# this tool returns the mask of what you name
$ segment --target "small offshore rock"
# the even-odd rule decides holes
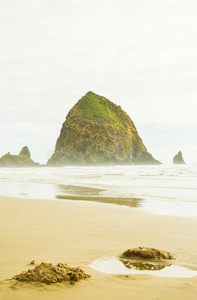
[[[27,146],[24,146],[21,150],[19,154],[21,156],[28,158],[32,157],[31,156],[30,152]]]
[[[30,152],[27,146],[24,146],[18,155],[13,155],[9,152],[1,157],[0,160],[0,167],[35,167],[40,166],[39,163],[34,162],[30,157]]]
[[[173,160],[173,164],[185,164],[182,154],[182,153],[180,150],[177,155],[174,156]]]

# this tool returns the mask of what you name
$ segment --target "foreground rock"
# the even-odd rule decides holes
[[[122,257],[132,258],[136,258],[153,259],[157,260],[168,259],[174,259],[174,256],[168,252],[166,251],[153,248],[142,247],[138,247],[138,248],[129,249],[122,254]]]
[[[60,135],[57,140],[55,151],[47,164],[51,166],[77,165],[92,164],[160,164],[160,162],[154,159],[150,153],[148,152],[141,139],[133,122],[127,114],[118,106],[107,99],[92,92],[89,92],[81,98],[69,112],[64,123],[63,123]]]
[[[31,159],[30,154],[28,147],[24,146],[26,147],[23,147],[19,154],[20,155],[13,155],[8,152],[7,154],[3,155],[0,159],[0,167],[31,167],[40,166],[39,163],[36,163]]]
[[[78,268],[70,268],[67,264],[59,263],[56,266],[50,263],[41,263],[41,264],[35,267],[34,269],[23,272],[18,275],[14,276],[13,279],[24,282],[37,282],[41,283],[50,284],[61,282],[68,282],[72,284],[72,283],[91,277],[91,276],[85,273],[82,269]]]
[[[180,150],[177,155],[173,158],[173,163],[176,164],[185,164],[184,160],[183,159],[182,153]]]

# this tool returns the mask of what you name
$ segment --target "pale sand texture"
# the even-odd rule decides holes
[[[130,275],[126,277],[122,275],[108,275],[100,273],[88,267],[95,259],[105,256],[117,256],[129,248],[141,246],[153,247],[169,251],[176,256],[176,264],[189,267],[197,271],[197,219],[161,216],[157,216],[122,206],[103,204],[90,202],[34,200],[0,197],[0,239],[0,299],[72,299],[96,300],[125,299],[187,299],[192,300],[197,298],[197,277],[191,278],[163,278],[147,275]],[[10,289],[11,283],[4,280],[11,278],[22,271],[34,267],[28,265],[33,259],[36,263],[49,262],[55,264],[59,262],[66,263],[72,267],[79,266],[92,276],[92,278],[82,281],[73,286],[66,286],[62,284],[50,286],[42,285],[38,287],[31,285],[20,284],[16,285],[16,290]]]

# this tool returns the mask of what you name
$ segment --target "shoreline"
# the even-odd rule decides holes
[[[109,275],[95,271],[88,266],[95,260],[107,256],[116,257],[129,248],[141,246],[158,248],[173,253],[176,257],[174,264],[197,270],[197,245],[196,241],[197,231],[197,219],[193,217],[178,217],[157,215],[123,206],[84,201],[43,200],[23,198],[15,198],[0,196],[1,247],[0,252],[1,273],[0,295],[1,299],[44,299],[64,299],[67,294],[69,299],[129,299],[133,297],[133,299],[195,299],[197,292],[197,276],[192,278],[161,278],[149,275],[130,275],[126,277],[122,275]],[[39,264],[43,261],[55,264],[59,262],[66,263],[70,266],[75,267],[79,266],[92,276],[92,278],[81,282],[70,288],[57,285],[38,288],[31,286],[27,288],[21,287],[14,291],[9,288],[8,279],[31,267],[27,266],[33,259]]]

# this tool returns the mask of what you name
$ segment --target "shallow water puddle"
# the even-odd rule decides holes
[[[110,274],[134,275],[135,274],[145,274],[152,275],[160,277],[170,277],[185,278],[189,278],[197,276],[197,271],[191,270],[187,268],[163,263],[149,262],[137,261],[133,261],[126,259],[111,257],[112,258],[107,257],[100,259],[98,259],[89,266],[94,269],[103,273]]]

